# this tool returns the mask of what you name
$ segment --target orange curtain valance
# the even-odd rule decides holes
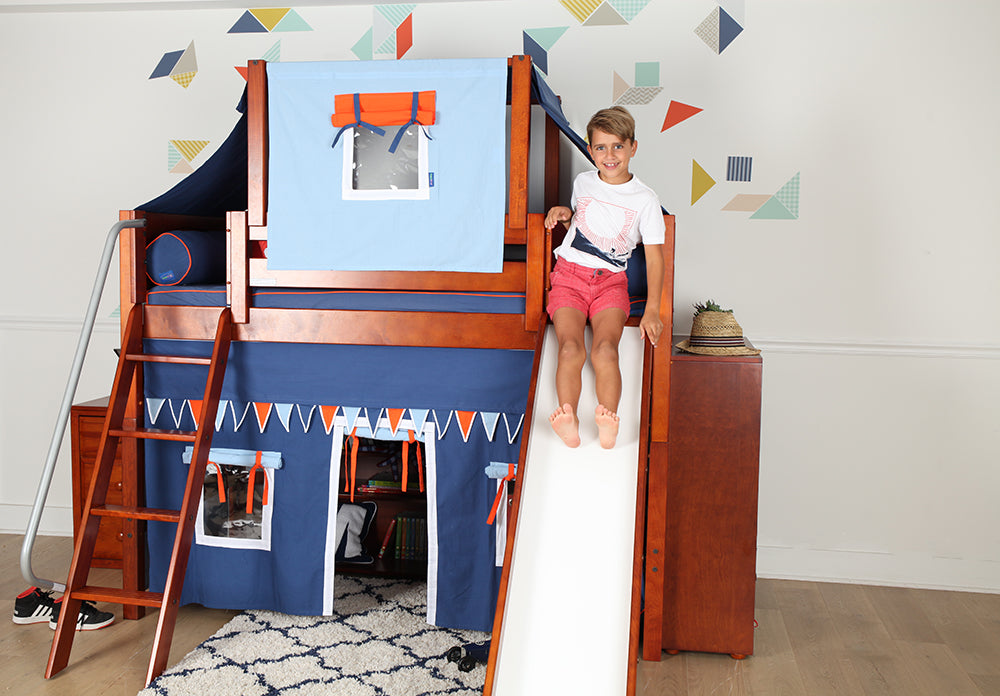
[[[377,126],[389,126],[409,124],[413,122],[426,126],[435,124],[435,102],[436,92],[432,90],[419,92],[348,94],[335,95],[335,113],[331,116],[332,125],[339,127],[356,125],[360,122]],[[357,95],[360,109],[360,119],[355,110],[355,99]],[[416,113],[414,113],[414,94],[417,95]]]

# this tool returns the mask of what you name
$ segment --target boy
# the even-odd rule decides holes
[[[665,228],[658,196],[629,171],[629,163],[637,148],[634,119],[625,108],[618,106],[596,112],[588,124],[588,150],[598,170],[581,173],[574,181],[571,208],[559,206],[550,209],[544,223],[549,230],[559,222],[568,223],[568,232],[562,244],[555,251],[557,261],[550,276],[551,288],[547,310],[553,322],[559,348],[555,384],[560,406],[549,416],[553,429],[569,448],[581,445],[577,408],[581,390],[581,373],[586,357],[584,330],[589,318],[593,335],[590,359],[595,375],[595,388],[598,404],[595,413],[601,447],[608,449],[615,446],[619,426],[618,409],[622,382],[618,359],[618,346],[630,308],[625,270],[629,257],[639,240],[644,243],[648,292],[645,310],[639,326],[641,334],[655,346],[663,329],[659,314],[664,268],[661,247],[665,238]]]

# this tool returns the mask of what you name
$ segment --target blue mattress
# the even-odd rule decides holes
[[[259,308],[405,311],[457,312],[462,313],[523,313],[525,301],[523,293],[471,292],[446,292],[424,291],[420,292],[368,291],[279,288],[253,288],[251,292],[251,306]],[[226,305],[226,291],[224,286],[212,285],[187,285],[183,286],[155,286],[148,294],[148,303],[153,305],[174,306],[198,306],[213,307]],[[645,306],[645,296],[632,294],[630,300],[632,316],[641,316]]]

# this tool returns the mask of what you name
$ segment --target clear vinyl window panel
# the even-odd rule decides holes
[[[210,463],[206,470],[195,531],[195,542],[201,545],[228,548],[270,550],[272,513],[274,496],[274,468],[259,468],[251,473],[250,467]]]
[[[342,195],[345,200],[420,200],[429,199],[428,138],[421,125],[413,124],[406,128],[394,152],[388,152],[398,129],[389,126],[383,136],[362,127],[354,127],[346,134],[343,159]]]

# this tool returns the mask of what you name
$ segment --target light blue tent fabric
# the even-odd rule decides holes
[[[278,63],[268,64],[269,138],[268,227],[268,267],[278,270],[385,270],[501,272],[506,194],[506,59],[394,61],[389,67],[384,61]],[[429,127],[429,168],[434,180],[428,200],[371,201],[341,199],[344,137],[332,148],[338,129],[331,124],[335,94],[426,91],[436,91],[436,123]],[[396,130],[388,126],[386,137],[392,138]]]

